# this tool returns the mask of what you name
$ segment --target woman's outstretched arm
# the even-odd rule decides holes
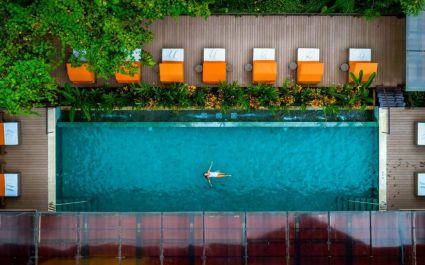
[[[212,161],[210,166],[207,172],[210,172],[212,168],[213,164],[213,161]]]

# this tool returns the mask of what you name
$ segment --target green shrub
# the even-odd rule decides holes
[[[401,6],[404,11],[407,15],[417,15],[422,11],[424,10],[425,2],[425,0],[400,0]]]
[[[50,76],[49,67],[45,62],[35,59],[32,60],[18,61],[6,68],[0,80],[0,107],[6,109],[9,113],[14,114],[31,113],[32,107],[41,107],[55,103],[57,90],[54,78]]]
[[[69,117],[70,121],[74,121],[77,110],[80,110],[86,120],[90,121],[92,116],[92,111],[96,109],[98,105],[96,102],[98,101],[92,95],[96,93],[89,89],[79,88],[73,87],[67,84],[66,84],[64,88],[60,91],[62,97],[61,104],[66,106],[70,106],[71,108],[69,113]]]
[[[235,0],[231,1],[221,0],[217,0],[209,6],[212,13],[247,13],[260,14],[299,13],[321,13],[325,14],[336,13],[357,13],[369,18],[381,15],[403,15],[403,13],[416,15],[424,8],[425,0],[366,0],[362,1],[356,0]]]
[[[260,107],[267,107],[272,108],[278,106],[279,98],[279,92],[277,88],[275,86],[263,84],[258,84],[260,85],[252,85],[247,88],[247,95],[249,102],[249,107],[253,109],[256,109]]]
[[[245,91],[244,93],[245,88],[240,87],[238,83],[236,82],[229,83],[225,82],[223,82],[217,87],[218,98],[222,101],[221,106],[223,110],[227,110],[231,108],[237,108],[243,106],[245,101]]]
[[[257,13],[261,14],[266,13],[298,13],[302,10],[303,6],[300,0],[259,0],[255,1],[251,0],[235,0],[231,1],[225,0],[216,0],[210,7],[212,12],[217,13]]]
[[[186,84],[173,84],[169,86],[161,88],[157,90],[159,93],[159,102],[162,107],[171,108],[181,108],[188,107],[190,104],[189,100],[188,85]]]
[[[425,92],[408,92],[406,93],[406,97],[407,105],[410,107],[425,107]]]
[[[134,94],[134,97],[135,107],[139,108],[156,107],[156,103],[159,99],[158,90],[156,87],[146,83],[142,83],[138,85],[133,85],[123,90],[131,94]]]
[[[210,93],[210,88],[208,87],[204,87],[201,89],[199,89],[195,86],[188,86],[189,93],[189,97],[190,97],[192,103],[192,107],[197,108],[204,108],[206,105],[206,98],[208,93]]]

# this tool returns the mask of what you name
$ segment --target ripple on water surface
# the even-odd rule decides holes
[[[61,138],[59,157],[58,201],[64,198],[77,201],[83,198],[95,198],[97,211],[222,211],[313,210],[335,210],[335,199],[340,196],[368,196],[371,188],[377,186],[378,153],[376,127],[344,127],[322,128],[313,127],[293,128],[216,128],[104,127],[63,127],[58,131]],[[231,173],[233,176],[223,179],[213,179],[213,188],[209,187],[202,174],[209,167],[210,161],[214,161],[213,169]]]

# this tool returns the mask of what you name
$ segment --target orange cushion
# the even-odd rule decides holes
[[[5,175],[2,173],[0,173],[0,197],[4,197],[5,195]]]
[[[366,62],[349,62],[349,72],[351,72],[357,77],[358,77],[361,70],[363,70],[363,77],[361,81],[364,82],[366,82],[372,73],[377,73],[378,67],[378,63]],[[351,78],[350,74],[349,76],[349,82],[352,83],[353,81]]]
[[[66,64],[68,76],[71,82],[75,83],[76,84],[90,84],[95,83],[95,74],[87,69],[88,64],[82,64],[81,66],[77,67],[72,67],[70,63]]]
[[[324,67],[323,63],[317,62],[310,62],[300,61],[296,63],[298,64],[297,74],[297,83],[300,84],[316,84],[321,82],[323,75]]]
[[[226,63],[224,62],[217,62],[205,61],[203,64],[203,82],[207,84],[217,84],[221,82],[226,81]]]
[[[115,75],[116,81],[119,83],[139,83],[141,80],[141,66],[140,62],[133,62],[133,66],[137,68],[136,72],[132,75],[130,73],[129,69],[127,69],[124,67],[122,67],[122,69],[126,74],[118,73],[118,71]]]
[[[163,83],[183,83],[184,81],[184,66],[183,62],[162,62],[164,63],[160,63],[159,67],[160,75],[160,82]]]
[[[253,61],[253,71],[252,75],[253,83],[274,83],[276,82],[277,72],[277,65],[276,61],[264,60],[256,60],[258,61]]]
[[[4,128],[4,123],[0,123],[0,146],[3,145],[5,145],[5,141]]]

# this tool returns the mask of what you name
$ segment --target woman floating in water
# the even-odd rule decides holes
[[[206,178],[212,188],[212,184],[210,178],[221,178],[229,176],[231,176],[232,175],[228,174],[218,171],[211,171],[211,167],[212,169],[213,162],[211,162],[211,164],[207,172],[204,173],[204,177]]]

